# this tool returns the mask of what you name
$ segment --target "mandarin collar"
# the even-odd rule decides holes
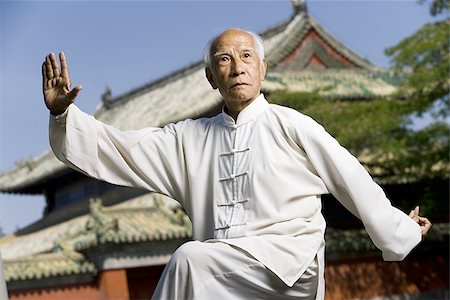
[[[240,126],[252,120],[267,107],[269,106],[269,104],[262,93],[239,113],[236,121],[225,111],[226,105],[224,104],[222,108],[222,113],[225,125],[227,126],[236,127]]]

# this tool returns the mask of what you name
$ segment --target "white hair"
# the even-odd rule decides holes
[[[261,61],[264,60],[265,56],[264,52],[264,42],[262,38],[257,34],[253,32],[238,28],[230,28],[226,30],[215,36],[211,39],[210,39],[205,48],[203,54],[204,63],[206,67],[211,67],[212,57],[212,53],[211,53],[213,45],[217,40],[225,31],[232,30],[238,30],[246,33],[250,35],[253,39],[255,43],[257,52],[259,57]]]

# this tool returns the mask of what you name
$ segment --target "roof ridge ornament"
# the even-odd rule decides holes
[[[105,212],[105,208],[103,205],[101,198],[94,198],[89,199],[89,207],[90,211],[88,219],[85,226],[86,230],[95,232],[97,236],[102,236],[110,230],[117,231],[119,225],[117,219]]]
[[[294,11],[294,14],[303,14],[307,15],[308,13],[307,5],[306,4],[306,0],[291,0],[291,4]]]
[[[105,89],[104,93],[101,96],[102,101],[106,107],[110,107],[109,106],[112,102],[112,93],[111,88],[107,85],[106,84]]]

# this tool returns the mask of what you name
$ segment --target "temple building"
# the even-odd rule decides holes
[[[191,239],[192,228],[189,219],[180,205],[174,200],[162,195],[142,190],[117,186],[95,180],[72,170],[57,160],[50,150],[15,169],[0,175],[0,193],[45,194],[46,208],[43,217],[32,224],[0,239],[1,254],[4,261],[4,272],[10,299],[149,299],[163,269],[176,247]],[[265,42],[268,73],[262,87],[263,92],[268,95],[279,90],[303,92],[318,91],[321,97],[354,101],[388,97],[397,90],[396,79],[390,71],[374,65],[338,41],[309,14],[303,1],[293,1],[293,14],[289,20],[260,33]],[[380,254],[362,228],[333,226],[336,222],[330,225],[326,235],[327,248],[326,299],[372,298],[406,294],[432,295],[448,288],[448,255],[425,256],[413,253],[407,262],[383,263]],[[211,88],[205,77],[203,62],[197,62],[115,98],[107,89],[94,116],[98,120],[122,130],[138,129],[148,126],[158,127],[188,118],[211,116],[221,111],[223,101],[219,93]],[[435,225],[427,240],[429,248],[448,240],[449,230],[448,223]],[[429,274],[425,278],[417,274]]]

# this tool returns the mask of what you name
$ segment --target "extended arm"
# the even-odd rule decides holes
[[[176,127],[182,124],[170,124],[163,128],[145,128],[140,130],[122,131],[101,122],[78,109],[75,105],[71,104],[63,115],[55,116],[50,116],[50,144],[57,158],[72,168],[92,177],[115,184],[141,188],[159,192],[170,196],[180,201],[183,199],[184,167],[182,160],[183,155],[181,146],[177,141]]]
[[[409,216],[392,206],[381,187],[375,183],[367,172],[359,162],[318,124],[309,118],[303,116],[299,129],[295,133],[315,169],[326,185],[328,189],[348,210],[361,219],[369,235],[376,246],[381,249],[385,260],[401,260],[421,241],[421,233],[425,234],[431,226],[431,222],[425,223],[425,219],[416,215]]]
[[[142,188],[168,195],[180,201],[183,199],[184,167],[182,161],[183,154],[181,144],[177,142],[176,124],[171,124],[163,128],[146,128],[141,130],[127,131],[120,131],[97,120],[93,117],[82,112],[72,103],[80,90],[81,86],[70,89],[70,79],[64,53],[60,53],[61,71],[58,66],[55,55],[51,53],[46,58],[42,66],[44,100],[51,113],[50,118],[50,144],[57,158],[72,168],[92,177],[115,184]]]

